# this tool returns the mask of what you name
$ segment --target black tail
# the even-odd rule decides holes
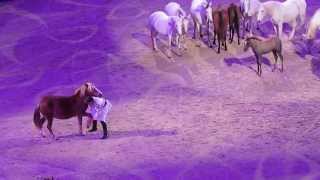
[[[43,123],[40,121],[42,121],[41,119],[40,110],[40,106],[38,105],[35,110],[34,112],[33,119],[34,125],[39,129],[41,129]]]

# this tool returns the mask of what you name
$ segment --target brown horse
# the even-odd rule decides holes
[[[242,15],[242,14],[239,7],[233,3],[232,2],[228,8],[229,26],[229,39],[231,44],[233,41],[235,31],[236,31],[238,40],[238,45],[240,45],[240,19]]]
[[[225,46],[225,50],[227,50],[227,45],[226,41],[227,37],[228,23],[229,21],[228,14],[227,10],[219,8],[212,13],[214,29],[214,39],[213,44],[215,44],[216,38],[217,36],[218,40],[218,53],[220,53],[220,46],[221,44]]]
[[[52,130],[52,123],[54,118],[61,119],[67,119],[76,116],[78,117],[79,131],[80,135],[84,134],[83,133],[82,128],[82,117],[89,115],[85,112],[88,105],[87,101],[88,97],[95,96],[101,97],[102,93],[91,83],[85,83],[79,88],[75,91],[74,95],[70,96],[46,96],[42,97],[39,104],[36,108],[34,112],[34,116],[33,121],[36,127],[40,130],[40,133],[44,138],[45,136],[42,130],[42,127],[45,121],[48,120],[47,127],[51,135],[55,140],[55,136]]]
[[[277,67],[277,61],[278,57],[280,58],[281,62],[281,72],[283,72],[283,62],[282,47],[282,43],[279,37],[278,36],[274,37],[269,37],[268,39],[260,38],[262,37],[252,36],[254,37],[250,37],[246,38],[246,42],[245,44],[244,51],[246,51],[251,47],[252,50],[256,58],[257,66],[257,73],[260,77],[262,73],[261,63],[262,65],[262,55],[272,52],[274,56],[275,60],[274,66],[272,70],[273,72]]]

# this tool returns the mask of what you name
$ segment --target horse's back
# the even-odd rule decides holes
[[[207,1],[203,0],[192,0],[191,5],[190,11],[199,11],[203,8],[203,4]]]
[[[75,109],[74,109],[76,101],[69,96],[44,96],[41,100],[39,104],[41,114],[42,114],[47,117],[49,116],[60,119],[66,119],[75,116]]]
[[[162,11],[157,11],[153,13],[152,13],[149,18],[149,26],[154,29],[158,32],[162,34],[167,34],[168,32],[168,27],[169,19],[170,19],[168,15]]]
[[[180,4],[179,4],[175,2],[169,2],[165,7],[165,13],[166,11],[167,15],[172,16],[178,16],[181,8]]]

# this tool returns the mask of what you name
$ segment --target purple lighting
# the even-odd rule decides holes
[[[189,30],[185,41],[186,49],[182,50],[172,45],[172,60],[167,57],[168,44],[167,35],[160,35],[157,41],[158,51],[153,51],[148,22],[149,14],[163,9],[169,0],[2,0],[0,6],[0,179],[71,179],[164,180],[178,179],[197,180],[305,179],[320,179],[320,66],[319,31],[316,40],[307,42],[302,38],[306,30],[304,26],[298,28],[292,41],[288,39],[291,29],[289,25],[284,25],[283,40],[284,72],[272,71],[274,60],[272,53],[262,55],[262,77],[256,75],[257,66],[255,57],[251,50],[244,52],[244,38],[238,46],[236,35],[233,44],[227,40],[228,50],[221,49],[221,53],[217,55],[217,45],[208,48],[206,30],[201,41],[193,39],[193,23],[190,18]],[[47,137],[41,137],[33,122],[33,113],[42,96],[48,95],[71,96],[84,82],[92,82],[112,104],[107,123],[109,137],[101,141],[102,129],[100,122],[96,132],[87,133],[83,136],[78,135],[78,121],[76,117],[68,119],[54,119],[52,128],[59,140],[50,139],[46,121],[43,127]],[[260,30],[254,29],[255,34],[266,38],[275,34],[272,24],[266,21],[261,23]],[[306,25],[314,12],[320,7],[320,0],[307,0],[307,10]],[[239,4],[238,0],[213,0],[213,6],[226,6],[232,3]],[[189,15],[191,0],[177,0]],[[83,128],[86,122],[84,117]]]

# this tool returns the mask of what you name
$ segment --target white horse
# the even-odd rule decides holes
[[[153,13],[152,13],[149,18],[149,24],[153,48],[156,52],[158,50],[156,42],[156,38],[158,34],[167,35],[168,37],[168,42],[169,52],[168,57],[171,58],[171,52],[172,38],[175,34],[177,39],[176,42],[178,42],[178,46],[179,50],[181,48],[179,39],[182,34],[182,19],[177,16],[168,16],[165,12],[161,11],[157,11]]]
[[[257,17],[258,11],[260,7],[261,3],[260,0],[240,0],[240,7],[242,11],[244,19],[244,26],[243,31],[246,31],[244,30],[249,29],[251,36],[253,33],[253,26],[257,28],[259,28],[258,25]]]
[[[165,7],[165,12],[170,16],[177,16],[181,18],[182,18],[182,25],[183,23],[182,30],[182,34],[183,34],[182,38],[185,39],[186,36],[188,31],[189,23],[190,16],[187,16],[185,12],[182,8],[181,5],[175,2],[169,2]]]
[[[304,22],[306,11],[306,4],[305,0],[286,0],[285,2],[271,1],[266,2],[262,3],[259,9],[258,14],[258,21],[260,21],[266,16],[271,16],[271,20],[274,26],[274,29],[277,33],[281,39],[282,35],[283,23],[287,23],[291,25],[292,29],[292,31],[289,36],[290,41],[294,36],[298,22],[297,20],[300,19],[300,23],[303,24]]]
[[[191,6],[190,10],[192,19],[193,19],[194,25],[194,39],[197,39],[197,33],[198,31],[200,35],[202,38],[202,26],[205,25],[206,25],[208,30],[208,35],[210,32],[210,25],[213,21],[212,14],[212,1],[208,2],[208,0],[192,0]]]
[[[316,35],[316,31],[319,30],[320,30],[320,8],[319,8],[312,17],[310,21],[308,26],[307,33],[308,34],[304,35],[307,39],[314,39]]]

